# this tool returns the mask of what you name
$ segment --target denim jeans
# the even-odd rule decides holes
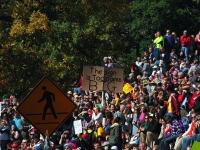
[[[181,150],[184,150],[188,147],[186,146],[191,146],[193,142],[192,137],[188,137],[188,138],[183,139],[182,146]]]
[[[140,138],[138,138],[135,142],[135,144],[139,145],[140,141]]]
[[[110,129],[110,125],[109,125],[104,128],[104,132],[107,134],[109,134]]]
[[[162,140],[163,143],[160,148],[162,150],[169,150],[170,148],[169,144],[170,144],[175,142],[177,137],[179,137],[179,135],[174,135],[176,136],[171,136],[167,137]]]
[[[184,52],[186,59],[187,61],[188,59],[189,51],[188,47],[181,47],[181,51]]]
[[[193,142],[196,141],[200,142],[200,134],[196,134],[192,136],[192,138]]]
[[[160,50],[156,48],[154,48],[153,54],[156,60],[159,60],[160,54]]]
[[[159,144],[160,149],[162,150],[164,143],[164,142],[167,138],[171,136],[169,133],[168,135],[167,135],[163,138],[160,139]]]
[[[74,93],[79,94],[81,93],[81,89],[82,88],[78,87],[74,90]]]

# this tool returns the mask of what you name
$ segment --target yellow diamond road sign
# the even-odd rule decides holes
[[[50,136],[67,120],[67,119],[75,109],[76,108],[76,104],[68,98],[65,94],[61,89],[57,87],[55,83],[47,77],[44,77],[36,86],[25,98],[19,105],[17,109],[42,135],[45,135],[47,129]]]

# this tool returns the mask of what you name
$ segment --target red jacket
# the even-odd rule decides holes
[[[183,47],[189,47],[191,44],[191,40],[190,36],[183,36],[183,34],[180,38],[180,46]]]
[[[195,103],[195,100],[200,96],[196,91],[189,100],[188,103],[189,109],[192,109]]]
[[[182,93],[178,95],[178,103],[181,104],[182,103],[184,98],[184,93],[183,95]]]

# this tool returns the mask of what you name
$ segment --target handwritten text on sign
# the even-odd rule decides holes
[[[123,69],[113,68],[96,67],[90,66],[85,66],[83,70],[83,90],[94,90],[92,91],[101,90],[105,90],[109,92],[122,92],[123,84]]]

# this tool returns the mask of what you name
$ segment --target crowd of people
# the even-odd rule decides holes
[[[67,96],[77,104],[77,108],[64,124],[54,133],[49,138],[48,143],[50,149],[67,150],[151,150],[190,150],[195,140],[200,142],[200,67],[199,63],[200,41],[200,31],[196,36],[192,35],[188,35],[187,30],[183,31],[183,35],[179,38],[174,31],[171,33],[168,29],[163,37],[160,32],[155,33],[155,39],[141,57],[138,56],[136,61],[131,64],[129,76],[124,79],[124,84],[128,83],[133,87],[131,91],[127,93],[108,93],[108,98],[102,97],[102,93],[98,91],[86,91],[82,89],[83,77],[81,77],[73,91],[68,91]],[[14,102],[12,97],[5,99],[1,102],[1,121],[0,130],[1,150],[34,150],[45,149],[45,138],[21,115],[17,111],[18,101]],[[101,66],[113,68],[114,64],[111,57],[104,57]],[[75,128],[72,123],[77,120],[81,120],[83,133],[75,134]]]

